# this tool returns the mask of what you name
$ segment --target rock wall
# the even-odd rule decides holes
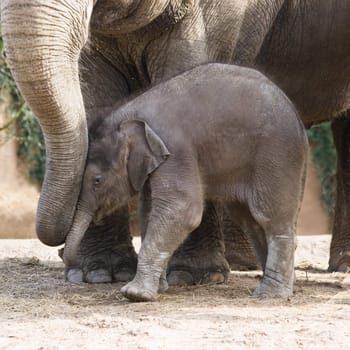
[[[320,180],[317,174],[314,166],[311,161],[311,156],[309,156],[309,160],[307,172],[305,190],[297,225],[297,235],[312,235],[327,234],[331,233],[330,220],[327,211],[323,208],[320,200],[321,186]]]
[[[32,185],[28,183],[20,169],[21,168],[17,158],[17,152],[15,138],[5,142],[6,135],[6,131],[0,131],[0,238],[35,238],[35,215],[39,193],[37,189]],[[0,104],[0,127],[4,125],[7,121],[4,112],[5,104]]]

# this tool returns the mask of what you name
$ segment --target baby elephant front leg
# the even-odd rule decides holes
[[[152,212],[150,216],[145,237],[142,243],[138,259],[137,271],[134,279],[121,289],[123,295],[133,301],[151,301],[156,299],[159,291],[166,289],[166,283],[164,283],[164,273],[169,259],[173,253],[185,239],[191,231],[200,224],[202,209],[198,210],[198,205],[192,202],[186,201],[186,203],[174,205],[153,205]]]
[[[162,292],[166,290],[164,283],[160,284],[160,280],[162,279],[162,266],[166,264],[171,254],[164,252],[162,253],[158,251],[158,255],[155,250],[153,256],[158,258],[151,261],[146,256],[150,254],[145,248],[142,253],[140,250],[137,272],[133,280],[123,287],[122,287],[121,291],[124,296],[133,301],[152,301],[156,299],[158,292]]]

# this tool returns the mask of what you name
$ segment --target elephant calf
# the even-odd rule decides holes
[[[87,164],[75,220],[66,241],[64,259],[67,266],[74,267],[78,247],[84,233],[92,220],[98,221],[127,202],[133,194],[140,193],[140,221],[142,240],[136,275],[121,291],[128,299],[145,301],[155,299],[159,290],[164,290],[167,286],[165,275],[168,259],[189,234],[200,224],[206,199],[222,200],[232,204],[232,211],[240,213],[240,221],[253,241],[264,270],[263,280],[253,294],[257,296],[286,297],[292,294],[294,273],[295,227],[303,190],[308,143],[304,128],[295,109],[284,93],[263,75],[252,69],[220,64],[210,64],[197,67],[168,81],[154,87],[115,110],[89,132],[93,135],[90,144]]]

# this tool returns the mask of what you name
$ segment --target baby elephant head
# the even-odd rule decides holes
[[[140,120],[129,120],[121,122],[119,128],[108,133],[103,130],[103,136],[92,139],[90,143],[87,162],[81,191],[72,227],[67,237],[64,252],[64,260],[67,266],[74,266],[78,247],[81,240],[92,220],[97,222],[107,216],[120,207],[126,205],[131,196],[141,190],[149,175],[154,171],[166,160],[170,153],[161,138],[152,130],[148,124]]]

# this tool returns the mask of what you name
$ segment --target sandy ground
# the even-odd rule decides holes
[[[325,271],[328,258],[329,236],[298,236],[299,245],[296,254],[296,283],[294,296],[287,300],[260,300],[250,297],[251,293],[258,284],[261,274],[257,272],[232,272],[227,284],[211,286],[199,286],[172,288],[153,303],[131,303],[124,299],[119,292],[120,284],[86,285],[72,285],[63,280],[63,265],[57,256],[57,249],[43,246],[36,240],[0,240],[0,349],[52,350],[57,349],[267,349],[348,349],[350,344],[350,274],[330,274]]]

